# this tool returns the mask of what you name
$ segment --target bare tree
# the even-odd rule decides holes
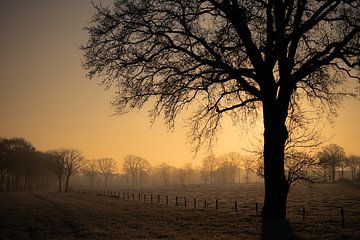
[[[246,173],[246,183],[249,183],[249,175],[254,169],[254,161],[248,157],[244,157],[246,158],[243,158],[242,164]]]
[[[285,144],[288,137],[287,120],[302,107],[300,101],[307,100],[315,108],[323,109],[331,116],[344,96],[355,95],[355,88],[347,89],[343,83],[349,79],[359,80],[360,30],[358,17],[360,13],[360,3],[356,0],[313,1],[297,0],[288,1],[212,0],[195,1],[181,0],[119,0],[114,3],[112,10],[98,5],[91,25],[87,28],[90,38],[86,46],[81,46],[85,56],[84,66],[90,77],[99,75],[104,77],[102,84],[106,87],[117,86],[117,94],[113,102],[118,114],[126,113],[130,110],[140,108],[152,98],[154,105],[151,115],[153,121],[163,112],[169,128],[173,128],[177,115],[191,104],[198,108],[191,119],[190,137],[196,149],[206,141],[211,147],[222,116],[226,113],[233,117],[234,123],[239,123],[243,120],[253,120],[261,112],[264,128],[264,157],[265,195],[262,217],[270,217],[285,218],[288,189],[284,166],[285,156]]]
[[[188,164],[185,164],[183,169],[185,170],[188,182],[188,184],[191,184],[192,179],[194,174],[194,170],[192,164],[190,163],[186,163]]]
[[[217,165],[217,161],[215,156],[214,155],[210,155],[206,157],[202,160],[202,166],[201,170],[203,178],[205,178],[206,179],[205,182],[207,183],[207,177],[210,176],[210,184],[213,184],[214,176],[214,172],[216,169]]]
[[[114,159],[110,158],[102,158],[104,159],[99,159],[97,160],[98,164],[98,167],[100,172],[104,177],[104,185],[107,186],[108,184],[108,180],[109,178],[113,173],[116,167],[116,162]]]
[[[83,159],[84,159],[79,150],[73,149],[63,149],[62,152],[63,152],[62,155],[64,158],[65,177],[66,179],[64,191],[66,192],[68,191],[69,181],[71,176],[76,173],[81,169],[83,163]]]
[[[352,155],[346,159],[347,165],[350,169],[352,178],[352,180],[360,179],[360,156]],[[359,169],[358,174],[356,174],[356,170]]]
[[[170,183],[170,174],[171,166],[167,165],[169,164],[163,163],[161,164],[157,167],[157,168],[159,175],[162,181],[163,185],[169,185]]]
[[[54,150],[48,151],[49,156],[51,156],[52,160],[52,169],[58,181],[58,191],[61,192],[62,190],[62,179],[65,174],[65,173],[64,152],[60,149],[61,150]]]
[[[94,183],[95,177],[98,172],[98,164],[96,160],[86,160],[83,166],[83,171],[85,176],[86,175],[90,180],[90,186],[94,187]]]
[[[240,162],[242,158],[242,157],[239,153],[235,152],[231,152],[227,154],[226,155],[227,160],[229,163],[231,179],[231,183],[235,183],[236,179],[236,173],[240,174]]]
[[[138,173],[138,186],[141,187],[143,183],[145,176],[147,176],[150,172],[152,168],[151,164],[145,159],[140,157],[139,156]]]
[[[129,155],[125,157],[123,164],[123,169],[127,175],[131,175],[132,181],[132,187],[141,186],[142,184],[142,180],[144,176],[144,174],[146,174],[150,171],[151,167],[150,163],[145,159],[141,157],[133,155]]]
[[[331,171],[331,181],[335,183],[335,179],[336,167],[340,166],[341,162],[345,161],[345,152],[343,148],[335,144],[330,144],[323,148],[323,149],[319,154],[320,164],[324,166],[330,167]]]
[[[184,186],[186,182],[186,177],[187,173],[185,169],[184,168],[180,168],[178,169],[177,170],[177,174],[180,180],[180,183]]]

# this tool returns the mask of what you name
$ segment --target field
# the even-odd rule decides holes
[[[213,186],[196,185],[178,188],[167,188],[149,189],[133,192],[129,190],[125,191],[113,192],[113,197],[100,195],[98,190],[97,194],[81,193],[77,191],[66,193],[44,192],[17,192],[0,194],[0,239],[282,239],[360,239],[360,184],[311,185],[311,187],[299,185],[294,186],[289,194],[288,209],[289,222],[282,225],[287,230],[282,236],[278,236],[277,229],[279,225],[272,222],[262,222],[256,213],[256,201],[261,206],[263,195],[263,188],[261,184]],[[344,227],[341,221],[341,207],[344,213]],[[303,221],[303,208],[305,208],[305,221]],[[194,210],[194,198],[198,204]],[[237,212],[235,212],[235,199],[237,203]],[[151,203],[151,194],[153,194],[153,203]],[[216,198],[219,202],[216,210]],[[270,238],[274,233],[277,238]],[[165,200],[168,195],[168,206]],[[176,206],[176,195],[179,199]],[[160,194],[160,203],[157,202]],[[185,198],[187,203],[185,208]]]

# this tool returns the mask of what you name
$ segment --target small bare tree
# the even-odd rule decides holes
[[[157,168],[158,172],[158,173],[162,181],[163,185],[169,185],[170,183],[170,176],[171,166],[165,163],[160,164]]]
[[[110,158],[102,158],[104,159],[99,159],[97,160],[98,164],[98,167],[100,172],[104,177],[104,185],[107,186],[108,184],[108,180],[109,178],[113,173],[116,167],[116,162],[114,159]]]
[[[61,150],[52,150],[47,152],[48,155],[51,156],[52,162],[51,166],[52,170],[56,177],[58,181],[58,192],[61,192],[62,190],[62,179],[65,174],[65,173],[64,152]]]
[[[341,162],[345,161],[345,152],[343,148],[335,144],[331,144],[326,146],[325,146],[319,154],[320,164],[326,167],[329,167],[331,172],[331,182],[335,183],[336,177],[336,167],[340,166]]]
[[[94,183],[95,177],[98,172],[98,164],[96,160],[87,160],[84,162],[83,171],[84,175],[88,177],[90,181],[90,186],[94,187]]]
[[[353,181],[357,179],[360,180],[360,156],[354,155],[350,155],[347,159],[347,165],[350,169],[352,178]],[[356,170],[359,169],[358,174],[356,174]]]
[[[202,162],[201,173],[202,177],[205,181],[206,184],[207,182],[207,178],[210,177],[210,184],[213,184],[214,180],[214,173],[217,167],[217,162],[216,157],[212,154],[203,159]]]
[[[68,190],[70,177],[74,174],[78,172],[81,168],[83,163],[84,158],[81,154],[79,150],[73,149],[63,149],[62,152],[63,152],[62,155],[64,159],[65,177],[66,179],[64,191],[67,192]]]

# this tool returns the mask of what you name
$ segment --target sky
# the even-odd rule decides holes
[[[0,4],[0,27],[1,31],[0,46],[0,137],[23,137],[29,141],[38,149],[43,151],[62,147],[79,149],[87,159],[110,157],[120,161],[128,154],[140,155],[156,165],[163,162],[180,167],[189,161],[198,166],[205,153],[199,153],[196,157],[191,151],[191,145],[187,143],[186,134],[187,129],[181,115],[174,131],[169,131],[161,118],[151,127],[146,109],[120,116],[114,116],[114,110],[110,104],[113,95],[113,91],[105,91],[98,83],[97,79],[89,80],[81,65],[82,55],[79,47],[87,41],[87,33],[82,28],[88,24],[94,12],[90,0],[2,0]],[[347,99],[339,110],[334,127],[326,127],[326,136],[335,135],[330,141],[343,147],[348,154],[360,154],[360,101],[353,99]],[[249,136],[243,128],[236,127],[229,121],[225,121],[214,153],[218,155],[233,151],[239,151],[243,148],[249,148]],[[103,1],[105,5],[109,2]]]

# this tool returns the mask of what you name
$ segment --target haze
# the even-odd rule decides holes
[[[112,116],[114,112],[109,103],[113,95],[111,91],[105,91],[97,85],[97,81],[87,79],[81,65],[82,54],[78,47],[87,40],[87,33],[81,30],[89,21],[94,11],[89,0],[74,1],[70,0],[57,1],[53,0],[44,0],[24,1],[0,1],[0,25],[1,29],[0,60],[1,67],[0,76],[0,137],[23,137],[42,150],[52,149],[60,147],[70,147],[80,149],[87,159],[110,157],[121,161],[127,154],[135,154],[143,157],[155,164],[166,162],[172,165],[179,166],[191,161],[198,166],[203,155],[199,154],[194,160],[191,146],[186,141],[186,128],[183,121],[178,121],[174,132],[168,132],[161,118],[151,127],[146,109],[118,117]],[[344,102],[344,108],[339,109],[334,128],[327,127],[326,135],[335,135],[331,141],[343,147],[347,153],[359,155],[360,129],[360,101],[349,99]],[[249,147],[248,136],[244,135],[229,122],[225,122],[215,152],[221,154]]]

